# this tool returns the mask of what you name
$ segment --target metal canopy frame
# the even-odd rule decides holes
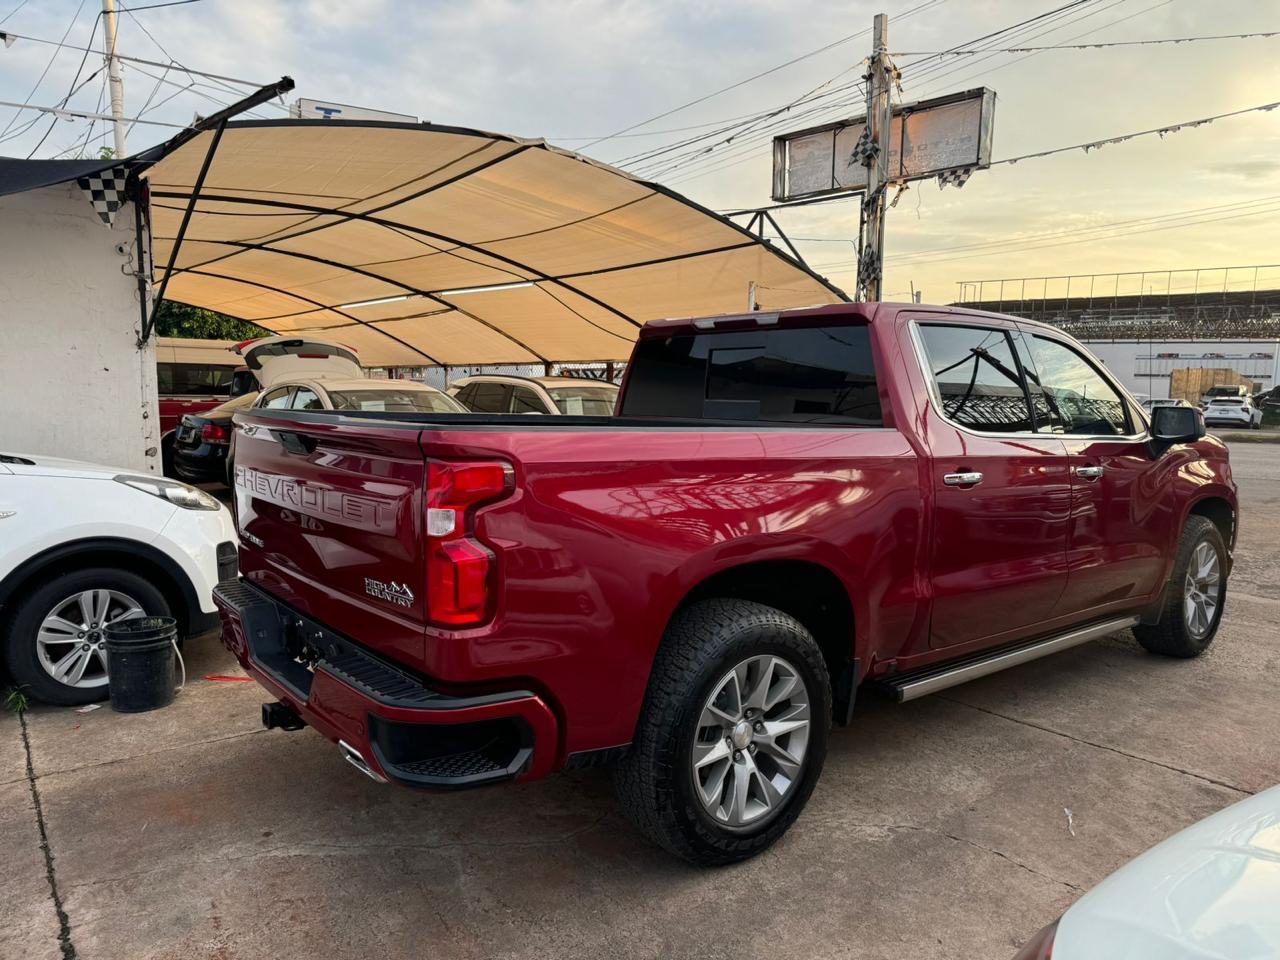
[[[165,275],[159,291],[149,309],[145,292],[147,277],[140,263],[140,291],[142,295],[142,322],[138,345],[142,346],[154,332],[156,313],[165,296],[175,263],[206,177],[228,121],[233,117],[292,90],[296,83],[286,75],[275,83],[267,85],[208,117],[199,120],[186,130],[154,151],[157,155],[154,159],[167,155],[205,130],[213,129],[213,135],[185,209],[177,235],[167,263]],[[151,195],[140,188],[139,168],[130,173],[135,203],[135,225],[139,231],[142,227],[141,200]],[[141,231],[138,241],[141,248]]]
[[[224,131],[274,127],[332,126],[332,120],[243,120],[228,124],[224,116],[213,126],[213,137],[192,187],[151,186],[150,197],[161,209],[183,210],[176,235],[155,238],[172,244],[156,306],[164,300],[171,277],[184,273],[240,284],[287,297],[310,309],[250,319],[256,323],[323,310],[381,335],[431,364],[445,363],[380,326],[387,318],[371,322],[341,309],[341,305],[323,303],[292,290],[210,269],[219,263],[253,250],[322,264],[373,279],[473,320],[545,364],[553,359],[447,298],[445,289],[425,289],[358,266],[277,246],[290,240],[351,222],[369,223],[421,243],[428,251],[476,263],[469,253],[486,259],[491,267],[519,282],[528,282],[584,322],[610,336],[630,343],[630,339],[593,321],[556,292],[554,287],[597,307],[636,330],[643,322],[572,281],[580,278],[692,259],[760,245],[769,226],[783,239],[786,251],[764,244],[777,257],[792,264],[828,291],[833,300],[849,301],[848,295],[811,269],[772,216],[761,210],[746,228],[658,184],[635,180],[645,194],[552,227],[485,241],[515,239],[578,224],[657,197],[671,198],[735,230],[742,238],[740,242],[723,243],[711,248],[560,274],[550,273],[494,250],[443,233],[379,216],[382,212],[455,183],[531,150],[546,149],[563,153],[544,144],[460,127],[387,121],[346,121],[342,127],[365,127],[453,133],[487,138],[485,143],[450,164],[495,147],[503,152],[444,180],[366,210],[349,210],[355,203],[366,203],[439,172],[426,169],[408,180],[367,197],[343,198],[331,206],[205,190],[205,179]],[[227,252],[183,266],[176,264],[190,221],[201,201],[276,209],[303,215],[307,220],[259,242],[250,237],[239,240],[199,240],[201,244],[231,248]],[[405,320],[441,312],[431,310],[394,319]],[[201,211],[216,215],[236,216],[229,211]]]

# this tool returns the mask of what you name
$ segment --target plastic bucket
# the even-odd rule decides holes
[[[167,706],[175,696],[175,660],[176,620],[171,617],[142,617],[121,621],[107,626],[104,631],[107,660],[110,702],[113,710],[126,713],[144,712]]]

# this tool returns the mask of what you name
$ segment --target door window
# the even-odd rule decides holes
[[[157,366],[158,393],[165,396],[215,396],[228,394],[231,386],[234,367],[222,365],[160,362]]]
[[[263,395],[258,404],[259,408],[274,409],[282,409],[288,407],[292,387],[284,386],[270,391]]]
[[[1028,381],[1037,391],[1037,420],[1040,431],[1078,435],[1124,435],[1130,432],[1128,411],[1122,397],[1082,354],[1060,342],[1039,336],[1026,337],[1031,363],[1027,370]]]
[[[975,431],[995,433],[1029,433],[1033,430],[1029,406],[1007,331],[991,328],[926,324],[919,327],[933,381],[945,416],[954,423]]]
[[[493,413],[506,413],[506,400],[509,387],[503,383],[484,382],[474,383],[474,392],[469,403],[470,408],[476,412]]]
[[[533,413],[542,414],[547,412],[545,406],[541,401],[536,392],[531,388],[517,385],[512,387],[509,412],[519,414],[526,414]]]
[[[298,387],[295,392],[290,407],[296,410],[320,410],[324,409],[323,404],[317,394],[311,389],[304,387]]]
[[[471,409],[471,399],[474,393],[476,386],[475,384],[469,384],[462,387],[453,397],[467,409]]]

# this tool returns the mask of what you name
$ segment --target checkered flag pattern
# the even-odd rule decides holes
[[[128,172],[125,167],[121,166],[100,171],[77,180],[78,184],[105,225],[112,226],[115,214],[125,202],[125,188]]]
[[[972,173],[974,168],[970,167],[964,168],[956,168],[939,173],[937,177],[940,189],[950,184],[958,188],[963,187]]]

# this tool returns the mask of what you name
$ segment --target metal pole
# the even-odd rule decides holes
[[[104,53],[108,68],[111,114],[113,118],[114,156],[120,158],[126,157],[124,115],[124,91],[117,46],[117,24],[114,0],[103,0],[102,7],[104,42]]]
[[[875,146],[868,168],[867,190],[864,199],[865,239],[863,245],[863,257],[859,266],[859,288],[866,301],[881,300],[884,246],[885,197],[891,139],[892,109],[890,99],[891,67],[888,55],[888,17],[879,13],[873,20],[873,48],[867,76],[867,130],[870,143]]]

